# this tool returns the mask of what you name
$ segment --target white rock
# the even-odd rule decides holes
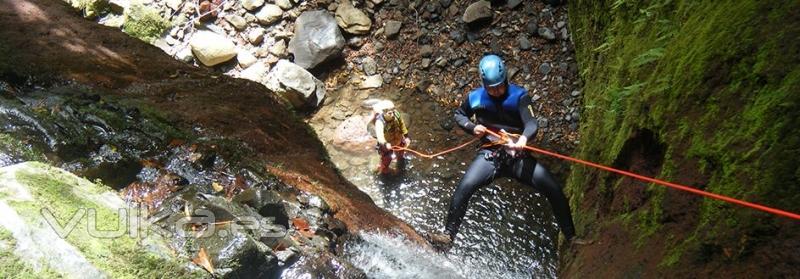
[[[264,36],[266,32],[264,28],[257,28],[250,30],[247,34],[247,38],[250,43],[254,45],[260,45],[263,40]]]
[[[370,31],[371,24],[371,20],[365,13],[349,4],[346,2],[340,4],[335,13],[336,21],[339,26],[348,33],[355,34],[365,34]]]
[[[325,96],[325,87],[323,83],[306,70],[299,66],[287,60],[280,60],[267,76],[265,86],[271,90],[281,95],[287,100],[296,108],[300,108],[310,106],[315,107],[321,104]]]
[[[175,54],[175,58],[181,61],[186,63],[190,63],[194,57],[192,51],[190,47],[185,47],[179,51]]]
[[[108,16],[101,18],[99,21],[100,24],[114,28],[121,28],[123,25],[125,21],[125,17],[124,16],[112,15],[108,15]]]
[[[284,10],[288,10],[292,8],[293,6],[293,4],[288,0],[275,0],[275,4]]]
[[[184,0],[167,0],[166,3],[167,6],[174,11],[178,10],[180,7],[183,1]]]
[[[239,65],[243,68],[247,68],[257,62],[257,58],[252,54],[248,51],[245,50],[241,51],[237,54],[237,58]]]
[[[286,51],[287,47],[285,41],[283,40],[278,40],[274,45],[269,48],[269,53],[270,53],[278,57],[282,57],[286,55]]]
[[[243,17],[236,15],[229,15],[225,17],[225,20],[229,22],[235,29],[240,31],[245,29],[247,27],[247,23],[245,19]]]
[[[190,45],[193,53],[198,60],[203,64],[207,66],[213,66],[228,61],[237,55],[234,43],[230,39],[212,32],[206,31],[197,31],[192,37],[190,41]]]
[[[267,25],[273,23],[281,18],[283,14],[283,10],[279,6],[271,4],[265,4],[255,15],[261,24]]]
[[[373,75],[365,77],[360,86],[361,89],[378,88],[382,86],[383,80],[382,76],[379,74],[375,74],[377,75]]]
[[[240,74],[240,78],[242,78],[261,83],[264,83],[266,75],[269,70],[269,66],[262,62],[256,62],[256,63],[242,71]]]
[[[257,9],[263,5],[264,4],[264,0],[244,0],[242,1],[242,5],[246,10],[251,11],[253,11]]]

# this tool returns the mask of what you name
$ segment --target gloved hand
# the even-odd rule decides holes
[[[473,133],[476,135],[482,135],[486,133],[487,129],[485,126],[479,124],[473,128]]]
[[[508,149],[508,153],[513,157],[518,157],[518,155],[520,155],[524,154],[524,148],[526,147],[527,143],[527,138],[524,136],[520,136],[518,140],[515,142],[511,139],[509,139],[509,142],[505,145]]]
[[[410,138],[408,137],[404,137],[403,142],[403,146],[405,147],[409,147],[411,142]]]

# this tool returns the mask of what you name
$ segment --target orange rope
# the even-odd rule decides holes
[[[530,151],[554,157],[573,162],[596,168],[621,175],[683,191],[706,197],[723,201],[777,215],[797,220],[800,220],[800,214],[798,214],[753,203],[713,193],[704,191],[691,187],[670,182],[649,177],[587,161],[530,146],[525,146],[524,149]],[[392,147],[392,151],[406,151],[421,157],[429,159],[449,153],[462,148],[480,139],[477,137],[458,146],[433,154],[426,154],[409,148],[397,146]],[[520,135],[503,132],[501,134],[487,129],[487,133],[500,139],[491,143],[484,144],[482,148],[503,144],[509,141],[510,137],[517,137]]]
[[[475,142],[480,138],[476,137],[469,141],[455,147],[437,153],[431,154],[425,154],[421,152],[405,147],[397,146],[392,146],[392,151],[404,151],[409,152],[421,157],[429,159],[449,153],[455,151]]]
[[[800,221],[800,214],[793,213],[774,208],[729,197],[700,190],[695,188],[666,181],[653,178],[617,169],[591,162],[545,150],[525,145],[524,149],[546,155],[593,167],[607,171],[647,182],[653,183],[699,195],[751,208],[769,213],[794,219]],[[507,135],[500,135],[494,132],[486,130],[488,133],[502,139],[507,139]]]

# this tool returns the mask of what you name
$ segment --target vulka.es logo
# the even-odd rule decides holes
[[[194,234],[199,238],[217,236],[224,237],[239,232],[248,232],[256,234],[256,237],[284,237],[287,233],[287,228],[281,225],[274,224],[274,217],[249,216],[241,216],[231,220],[218,220],[211,211],[202,209],[196,210],[192,215],[181,218],[166,226],[159,226],[146,221],[142,216],[147,216],[143,209],[119,208],[115,217],[106,217],[102,220],[98,220],[97,210],[93,208],[79,208],[70,216],[66,218],[58,218],[47,208],[42,208],[39,213],[59,237],[66,240],[80,225],[85,224],[85,231],[90,237],[107,239],[128,236],[132,238],[146,237],[150,233],[155,233],[165,237],[171,237],[175,233],[184,231],[193,228],[201,227],[202,229]],[[98,227],[99,222],[103,224],[102,228]],[[116,219],[116,227],[112,222]],[[80,229],[78,233],[85,233]]]

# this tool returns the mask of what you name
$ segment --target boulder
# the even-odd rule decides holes
[[[372,118],[371,116],[365,116],[355,115],[347,118],[335,128],[333,140],[333,145],[338,149],[349,152],[359,154],[368,154],[373,151],[377,141],[371,134],[368,128]]]
[[[267,25],[271,24],[282,18],[283,10],[279,6],[271,4],[265,4],[255,15],[256,17],[261,24]]]
[[[247,22],[246,21],[243,17],[236,15],[229,15],[225,17],[225,20],[229,22],[236,30],[240,31],[244,30],[247,26]]]
[[[174,11],[178,11],[180,8],[183,2],[182,0],[167,0],[166,3],[167,7]]]
[[[253,11],[259,8],[264,4],[264,0],[244,0],[242,1],[242,5],[246,10],[250,11]]]
[[[279,60],[275,66],[267,76],[265,85],[271,90],[279,94],[289,101],[294,108],[316,107],[321,104],[325,96],[325,87],[323,83],[302,67],[287,60]]]
[[[243,68],[247,68],[257,62],[257,58],[252,54],[248,51],[244,50],[237,54],[237,60],[239,64]]]
[[[292,2],[289,0],[275,0],[275,4],[284,10],[288,10],[292,8],[293,6]]]
[[[385,36],[390,39],[394,38],[399,34],[401,26],[402,26],[402,22],[393,20],[387,20],[384,26],[385,30]]]
[[[294,56],[294,63],[305,69],[310,69],[331,58],[340,55],[345,43],[345,41],[334,18],[327,11],[321,10],[315,11],[307,11],[301,14],[296,21],[295,26],[295,33],[289,44],[289,50]]]
[[[286,56],[286,44],[284,40],[277,40],[269,49],[269,53],[277,57],[282,57]]]
[[[517,41],[518,39],[519,49],[522,50],[530,50],[532,47],[532,45],[528,37],[523,34],[519,36],[518,37]]]
[[[198,187],[189,187],[172,195],[165,203],[182,206],[162,206],[154,213],[155,225],[173,238],[169,245],[177,253],[190,255],[193,259],[204,258],[210,262],[213,269],[213,277],[222,278],[271,278],[280,273],[276,258],[271,249],[261,241],[268,239],[282,239],[286,234],[286,227],[273,223],[274,219],[264,218],[253,209],[238,202],[230,201],[223,197],[198,192]],[[205,257],[197,256],[201,249],[206,253]]]
[[[556,39],[556,37],[553,31],[549,28],[544,27],[540,27],[538,30],[538,35],[541,36],[541,37],[551,41]]]
[[[246,36],[247,36],[248,41],[253,45],[258,45],[262,42],[266,32],[264,28],[254,28],[249,31]]]
[[[170,277],[204,277],[203,272],[198,270],[193,272],[183,268],[189,259],[178,259],[167,246],[169,240],[152,231],[148,221],[142,219],[146,213],[130,207],[110,188],[87,181],[64,170],[40,163],[28,162],[0,168],[0,249],[4,264],[12,263],[18,267],[30,267],[25,275],[34,278],[56,277],[75,278],[115,278],[128,277],[132,271],[143,278]],[[5,275],[12,270],[3,270]]]
[[[192,51],[190,47],[185,47],[175,53],[175,58],[185,63],[190,63],[194,57]]]
[[[462,19],[465,23],[469,24],[483,20],[487,19],[491,19],[493,15],[492,13],[491,6],[490,2],[486,1],[479,1],[472,4],[468,7],[463,15]]]
[[[366,75],[373,75],[377,74],[378,70],[378,66],[376,61],[371,57],[367,57],[363,59],[362,64],[362,69]]]
[[[350,3],[344,0],[344,4],[340,4],[336,10],[335,15],[337,24],[345,31],[352,34],[365,34],[369,32],[371,25],[371,20],[365,13],[349,4]]]
[[[378,88],[382,86],[383,84],[383,79],[381,75],[379,74],[369,76],[365,77],[361,83],[359,88],[362,89]]]
[[[266,79],[265,78],[269,68],[265,63],[261,62],[257,62],[250,66],[241,72],[239,77],[242,78],[261,83],[264,83]]]
[[[237,52],[234,44],[232,41],[225,37],[209,31],[199,31],[193,35],[190,41],[190,46],[195,57],[203,64],[207,66],[213,66],[227,61],[236,56]]]
[[[258,212],[262,217],[270,218],[274,224],[282,225],[288,227],[289,223],[289,217],[286,209],[283,203],[283,200],[278,192],[261,188],[250,188],[243,191],[233,198],[233,201],[250,206]]]

